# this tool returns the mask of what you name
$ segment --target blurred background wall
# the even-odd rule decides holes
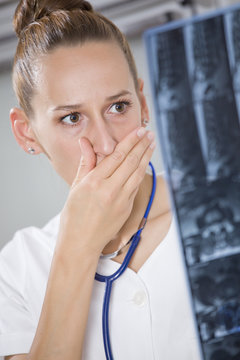
[[[0,220],[1,233],[0,240],[0,248],[11,239],[16,230],[29,226],[42,226],[52,217],[61,211],[68,193],[68,187],[64,182],[55,172],[44,155],[32,156],[28,155],[18,146],[12,133],[9,118],[9,109],[17,104],[11,83],[11,68],[17,40],[12,29],[11,20],[18,1],[0,0],[0,107],[1,111],[0,134],[1,153]],[[150,110],[151,120],[150,128],[155,130],[155,121],[147,68],[145,52],[142,36],[145,29],[171,21],[187,17],[239,2],[232,0],[171,1],[157,0],[91,0],[95,8],[114,21],[126,35],[129,40],[137,65],[140,77],[144,78],[145,90]],[[159,142],[152,158],[157,171],[162,171],[162,163]]]

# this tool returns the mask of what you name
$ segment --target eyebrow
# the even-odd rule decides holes
[[[51,109],[51,111],[68,110],[74,110],[78,109],[83,105],[81,104],[70,104],[68,105],[60,105]],[[124,90],[120,92],[119,93],[112,96],[106,98],[107,101],[113,101],[117,99],[122,96],[127,95],[132,95],[132,93],[131,92],[127,90]]]

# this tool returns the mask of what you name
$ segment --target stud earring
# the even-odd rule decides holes
[[[28,153],[30,154],[34,154],[35,153],[35,149],[31,147],[28,148]]]
[[[144,126],[145,124],[147,127],[148,123],[148,121],[145,117],[142,122]]]

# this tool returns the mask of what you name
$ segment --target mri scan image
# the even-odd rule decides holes
[[[157,130],[160,142],[175,215],[178,225],[179,234],[193,309],[193,313],[200,342],[202,359],[207,360],[240,360],[240,162],[239,158],[240,150],[240,4],[206,15],[172,23],[148,30],[145,34],[145,38],[157,125]]]

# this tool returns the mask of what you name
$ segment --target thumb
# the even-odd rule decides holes
[[[96,165],[96,155],[90,142],[87,138],[82,137],[78,140],[81,151],[81,155],[80,162],[74,182],[75,184],[81,181]]]

